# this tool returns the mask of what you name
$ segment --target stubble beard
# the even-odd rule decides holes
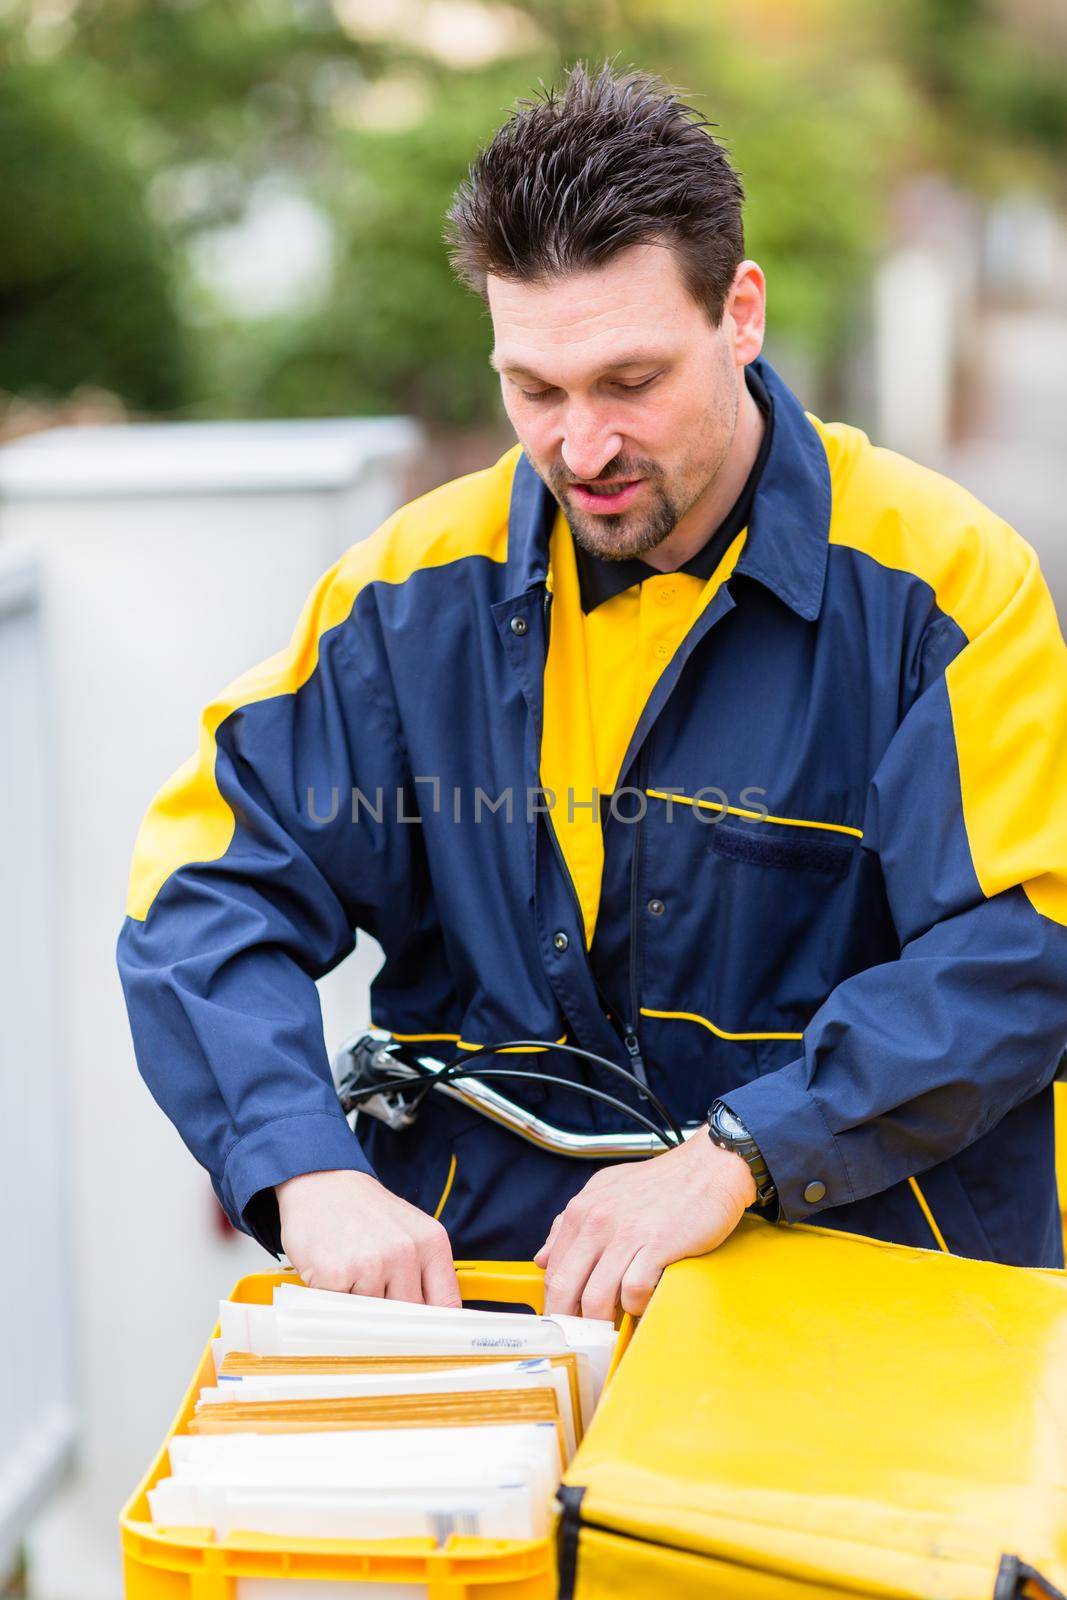
[[[619,561],[639,558],[652,551],[666,539],[677,525],[681,514],[654,462],[630,463],[619,458],[603,476],[633,479],[639,477],[645,478],[644,494],[651,496],[651,505],[639,513],[625,512],[619,514],[587,515],[575,507],[565,492],[570,479],[557,483],[557,474],[553,473],[549,486],[564,511],[576,543],[590,554],[605,560]]]

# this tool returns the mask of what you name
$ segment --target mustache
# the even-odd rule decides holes
[[[575,484],[594,485],[621,480],[629,481],[639,478],[658,480],[661,474],[658,464],[648,459],[628,458],[620,455],[612,459],[594,479],[587,479],[575,476],[563,465],[553,465],[550,469],[550,481],[553,488],[566,488]]]

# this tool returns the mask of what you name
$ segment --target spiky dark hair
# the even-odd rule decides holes
[[[608,63],[594,71],[581,62],[568,71],[561,89],[550,89],[520,103],[472,165],[447,212],[445,235],[452,264],[461,280],[484,298],[487,276],[534,282],[601,265],[619,251],[636,243],[661,242],[675,249],[689,291],[717,326],[744,249],[742,185],[723,148],[710,133],[712,125],[657,76],[633,70],[618,72]]]

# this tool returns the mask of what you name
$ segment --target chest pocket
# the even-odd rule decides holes
[[[688,1015],[705,1024],[698,1038],[703,1056],[751,1056],[754,1071],[764,1043],[796,1040],[827,994],[847,975],[895,953],[895,940],[884,899],[878,862],[855,835],[753,820],[697,820],[695,805],[675,805],[672,816],[652,802],[646,823],[637,901],[642,943],[642,1008],[661,1017]],[[648,914],[654,899],[658,914]]]
[[[707,828],[708,849],[727,860],[750,863],[757,866],[808,871],[840,877],[848,873],[856,850],[846,842],[828,839],[768,835],[759,831],[762,824],[743,829],[717,823]]]

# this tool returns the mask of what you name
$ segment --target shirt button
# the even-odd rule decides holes
[[[649,913],[655,916],[659,916],[663,914],[665,910],[665,904],[660,898],[653,898],[649,900],[647,907]]]
[[[667,586],[659,589],[657,596],[658,602],[663,605],[668,605],[673,601],[676,592],[674,586]]]
[[[659,641],[653,647],[653,655],[660,660],[665,660],[669,658],[672,652],[670,644],[666,641]]]
[[[556,932],[553,938],[553,946],[559,952],[565,952],[569,947],[569,938],[565,931],[560,930]]]
[[[826,1185],[818,1179],[807,1184],[803,1192],[803,1199],[810,1204],[815,1204],[823,1200],[826,1194]]]
[[[526,634],[528,630],[528,625],[526,619],[521,616],[512,616],[509,626],[513,634],[520,637]]]

